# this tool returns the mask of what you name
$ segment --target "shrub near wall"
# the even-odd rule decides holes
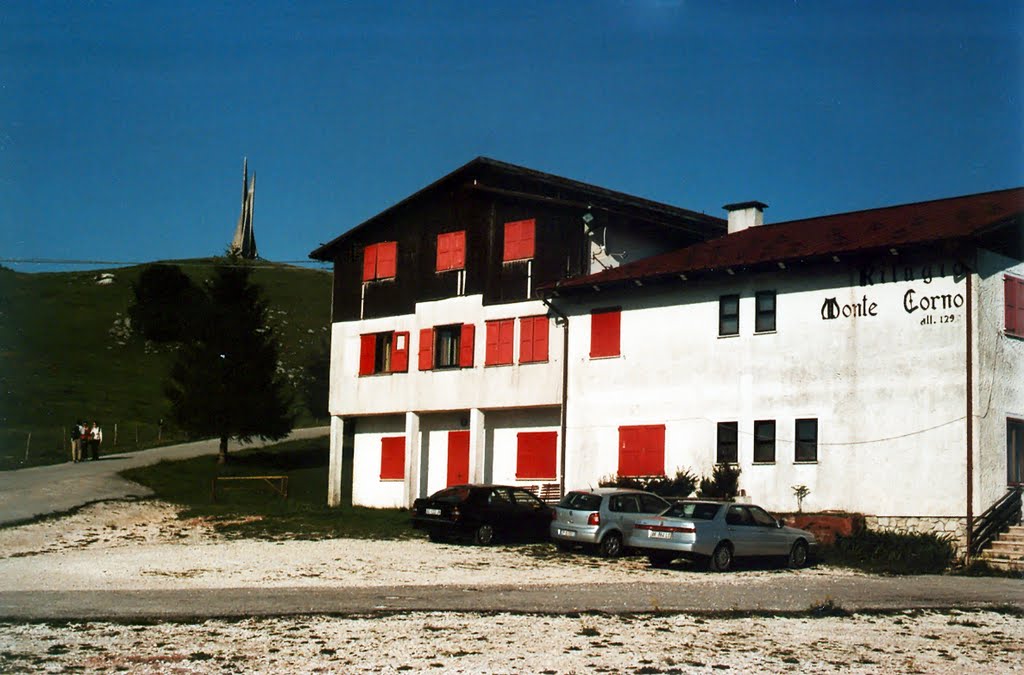
[[[865,530],[851,536],[837,536],[833,545],[822,548],[822,556],[827,563],[851,567],[871,572],[894,574],[938,574],[944,572],[955,561],[955,550],[950,537],[931,534],[916,534]]]

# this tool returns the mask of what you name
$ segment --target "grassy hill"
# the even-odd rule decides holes
[[[0,267],[0,470],[67,460],[65,432],[76,419],[97,419],[104,429],[104,445],[107,452],[116,449],[122,451],[148,445],[183,438],[179,431],[165,427],[159,432],[158,421],[168,418],[168,404],[161,389],[173,355],[173,347],[148,342],[132,334],[126,314],[132,298],[131,286],[144,266],[99,271],[25,274]],[[253,273],[253,280],[261,286],[268,301],[270,319],[281,344],[281,366],[294,387],[300,383],[303,366],[329,334],[331,275],[327,272],[261,262]],[[212,277],[213,260],[172,261],[197,282]],[[300,425],[313,422],[308,411],[300,407]],[[114,275],[111,284],[97,283],[101,272]]]

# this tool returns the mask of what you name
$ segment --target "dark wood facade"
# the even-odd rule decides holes
[[[482,295],[484,304],[500,304],[538,298],[537,286],[590,273],[590,242],[584,226],[584,214],[591,214],[590,229],[629,232],[631,237],[656,243],[663,250],[674,249],[724,233],[725,222],[716,218],[480,157],[313,252],[310,257],[334,262],[333,322],[414,313],[416,303],[458,296],[460,271],[435,271],[438,234],[461,230],[466,232],[465,280],[461,295]],[[535,219],[535,252],[532,261],[502,262],[505,222]],[[397,241],[397,275],[393,278],[363,282],[363,256],[366,246],[385,241]]]

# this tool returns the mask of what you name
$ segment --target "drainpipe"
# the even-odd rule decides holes
[[[564,497],[565,491],[566,440],[567,416],[568,380],[569,336],[569,324],[568,317],[553,305],[548,298],[542,298],[542,302],[557,316],[556,324],[561,323],[563,328],[562,391],[560,417],[560,429],[559,436],[560,440],[559,461],[559,495]]]
[[[966,542],[967,548],[966,559],[969,563],[971,555],[973,522],[973,338],[973,301],[972,272],[968,267],[966,278],[966,436],[966,536]]]

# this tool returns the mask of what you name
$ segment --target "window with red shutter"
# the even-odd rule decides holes
[[[465,231],[452,232],[439,234],[437,240],[436,271],[440,272],[444,271],[465,269]]]
[[[494,320],[486,322],[486,343],[485,366],[513,364],[513,342],[514,320],[510,319],[504,320]]]
[[[391,355],[390,372],[408,372],[408,366],[409,332],[395,332],[391,344]]]
[[[397,259],[397,242],[382,242],[375,244],[369,245],[364,248],[363,269],[363,281],[392,278],[396,277]]]
[[[431,370],[433,367],[433,347],[434,337],[432,328],[420,329],[419,338],[419,343],[418,362],[419,370]]]
[[[618,476],[639,476],[664,475],[664,455],[665,425],[636,425],[619,427],[619,459]]]
[[[376,334],[365,334],[360,336],[360,348],[359,371],[359,376],[372,375],[375,371],[375,361]]]
[[[504,238],[503,261],[507,262],[534,258],[535,248],[535,219],[507,222],[504,226]]]
[[[590,354],[591,358],[613,357],[620,355],[620,343],[621,309],[617,308],[608,308],[606,309],[596,309],[591,311],[591,347]]]
[[[1017,337],[1024,337],[1024,279],[1008,275],[1004,279],[1005,325],[1005,334]]]
[[[380,480],[403,480],[405,473],[405,436],[396,436],[394,437],[385,437],[381,439],[381,463]]]
[[[459,366],[465,368],[474,366],[474,350],[475,326],[472,324],[462,324],[461,329]]]
[[[525,317],[520,320],[520,363],[543,362],[548,361],[548,344],[549,322],[547,316],[538,316],[536,317]]]
[[[522,432],[517,434],[517,460],[516,475],[517,479],[554,479],[557,475],[557,460],[558,432]]]

